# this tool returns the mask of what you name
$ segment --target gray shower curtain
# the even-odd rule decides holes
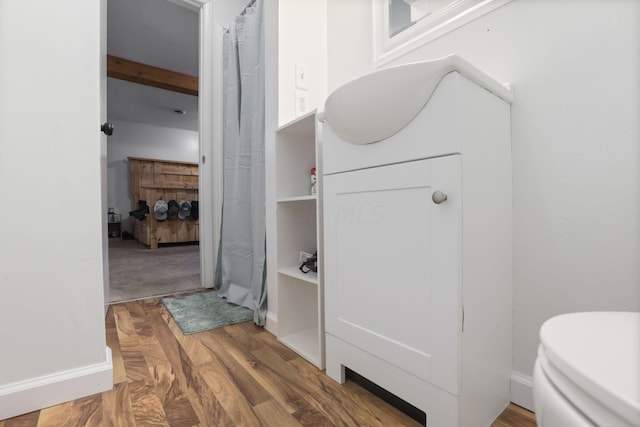
[[[224,172],[221,238],[216,274],[216,283],[219,288],[219,294],[230,302],[253,309],[255,324],[264,325],[266,317],[265,254],[266,217],[265,208],[265,182],[264,71],[263,0],[255,0],[240,16],[236,17],[223,39],[224,126],[223,131]]]

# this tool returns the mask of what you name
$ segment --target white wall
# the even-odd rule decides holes
[[[279,0],[278,82],[278,90],[279,106],[278,123],[282,125],[292,120],[297,116],[295,108],[296,90],[296,82],[295,77],[296,63],[306,66],[308,83],[308,106],[306,111],[310,111],[322,105],[326,96],[327,84],[327,51],[326,0],[301,1],[297,0]]]
[[[191,162],[197,163],[199,148],[198,132],[119,120],[113,120],[115,128],[114,134],[108,140],[107,152],[108,156],[108,206],[114,208],[117,213],[121,213],[123,220],[128,216],[128,212],[138,207],[133,205],[130,187],[130,171],[128,157],[134,157]],[[155,201],[146,201],[151,208]]]
[[[58,381],[63,375],[76,379],[84,369],[100,366],[108,370],[111,364],[106,349],[103,301],[101,175],[100,92],[100,1],[33,2],[3,0],[0,4],[0,196],[5,208],[0,209],[0,223],[4,224],[0,249],[0,322],[2,326],[0,360],[0,419],[34,408],[45,400],[50,403],[68,396],[69,389],[50,395],[28,395],[43,385]],[[101,391],[99,385],[93,383],[89,388],[94,393]]]
[[[515,0],[510,3],[402,57],[392,64],[420,61],[457,53],[500,81],[512,83],[516,97],[512,110],[514,213],[514,333],[513,370],[530,377],[536,354],[539,328],[545,319],[560,313],[591,310],[640,310],[640,146],[639,118],[640,114],[640,3],[632,0],[600,1],[559,1]],[[371,1],[328,0],[328,85],[330,91],[348,80],[373,70]]]
[[[219,0],[213,2],[214,10],[214,18],[217,23],[224,27],[228,27],[233,20],[242,12],[250,0],[225,0],[221,1]]]

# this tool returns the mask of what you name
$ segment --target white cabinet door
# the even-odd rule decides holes
[[[461,322],[460,287],[461,222],[460,155],[442,157],[324,176],[325,268],[325,290],[326,332],[452,393],[457,394]],[[447,195],[447,200],[438,204],[431,199],[437,190]]]

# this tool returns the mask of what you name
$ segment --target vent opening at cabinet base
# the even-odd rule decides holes
[[[425,412],[414,406],[397,396],[350,369],[345,366],[345,374],[347,379],[352,381],[394,407],[405,414],[425,426],[427,417]]]

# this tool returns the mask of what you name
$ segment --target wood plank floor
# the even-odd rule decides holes
[[[112,348],[115,386],[113,390],[2,421],[0,427],[157,426],[382,426],[415,426],[419,424],[352,382],[339,385],[296,354],[276,341],[273,335],[249,322],[187,336],[183,335],[158,298],[112,305],[106,317],[107,345]],[[536,427],[533,413],[511,404],[491,427]]]

